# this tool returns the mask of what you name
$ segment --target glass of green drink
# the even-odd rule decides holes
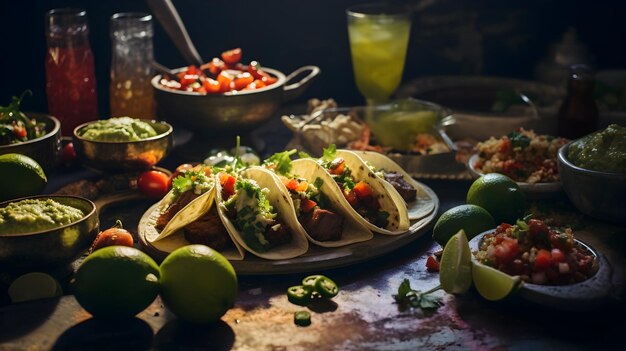
[[[348,30],[354,74],[358,89],[365,98],[368,104],[373,104],[387,102],[400,84],[405,61],[411,24],[411,15],[407,8],[385,4],[364,4],[348,8],[347,13]]]

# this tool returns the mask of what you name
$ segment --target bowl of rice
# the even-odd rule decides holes
[[[557,164],[557,156],[559,148],[567,143],[568,139],[546,135],[538,134],[531,130],[520,128],[500,138],[492,137],[485,141],[478,143],[475,147],[476,153],[471,156],[467,163],[469,172],[476,178],[489,173],[499,173],[507,176],[517,182],[523,192],[530,198],[538,198],[549,197],[560,193],[562,189]]]

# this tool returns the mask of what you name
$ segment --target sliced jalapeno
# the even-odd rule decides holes
[[[313,289],[309,286],[297,285],[299,286],[295,286],[289,287],[287,291],[288,301],[294,304],[302,306],[307,306],[310,302],[311,296]]]
[[[312,288],[314,292],[318,293],[320,295],[324,298],[331,298],[337,295],[339,291],[337,284],[329,278],[325,276],[321,275],[312,275],[303,279],[303,286],[308,286]]]
[[[307,311],[298,311],[294,313],[294,323],[299,326],[307,326],[311,324],[311,316],[309,312]]]

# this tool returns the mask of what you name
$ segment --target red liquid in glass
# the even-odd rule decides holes
[[[75,127],[83,123],[98,119],[96,84],[94,69],[94,57],[88,44],[79,46],[65,47],[48,47],[45,63],[46,69],[46,89],[48,101],[48,112],[59,119],[61,123],[62,135],[71,136]]]

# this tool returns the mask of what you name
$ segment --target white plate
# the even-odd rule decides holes
[[[517,182],[520,188],[527,198],[532,199],[537,199],[548,198],[560,195],[562,192],[562,186],[560,181],[556,182],[540,183],[534,183]],[[474,154],[469,159],[467,163],[467,167],[472,177],[477,178],[485,174],[478,171],[474,167],[479,158],[479,154]]]

